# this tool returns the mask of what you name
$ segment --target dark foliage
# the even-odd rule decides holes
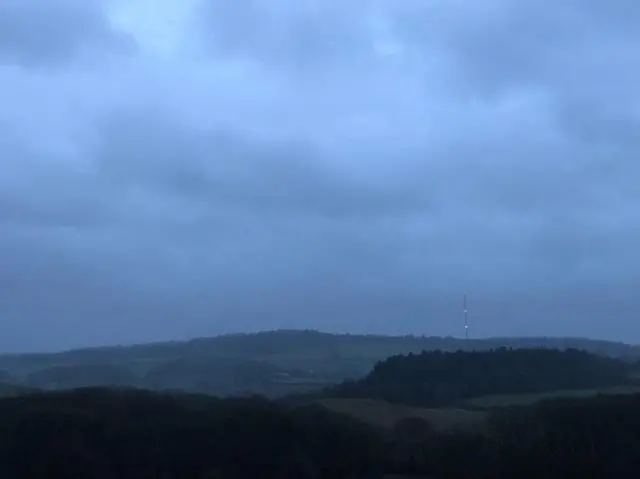
[[[633,471],[640,471],[640,395],[601,396],[580,400],[561,399],[546,401],[529,410],[520,408],[503,414],[496,431],[502,439],[500,453],[505,459],[502,464],[505,474],[520,470],[525,466],[531,477],[580,477],[625,478],[634,476]]]
[[[486,395],[536,393],[558,390],[601,388],[626,384],[630,382],[629,377],[633,367],[630,363],[573,349],[563,351],[548,349],[513,349],[501,348],[496,350],[480,352],[460,351],[452,353],[434,351],[392,357],[375,365],[373,371],[362,380],[345,382],[326,391],[327,395],[335,397],[355,397],[383,399],[387,401],[411,405],[435,407],[454,404],[462,400]]]
[[[168,478],[193,479],[218,478],[338,478],[376,477],[381,450],[375,436],[366,426],[329,413],[318,407],[291,409],[260,398],[225,399],[179,394],[172,395],[132,390],[80,389],[68,392],[42,393],[0,400],[0,478],[89,478]]]
[[[627,479],[640,469],[640,395],[610,396],[541,402],[537,405],[495,412],[485,432],[437,432],[421,419],[409,418],[399,422],[392,431],[376,430],[315,406],[291,408],[262,398],[220,399],[198,395],[172,394],[130,390],[80,389],[67,392],[36,393],[0,400],[0,477],[8,479],[103,479],[130,478],[239,479],[248,478],[306,479],[375,478],[384,473],[410,477],[453,478],[582,478]]]
[[[558,479],[574,478],[621,479],[635,477],[640,467],[640,395],[624,395],[548,401],[537,405],[495,412],[490,430],[484,434],[457,432],[442,434],[429,433],[422,427],[423,436],[407,435],[407,431],[395,431],[394,439],[389,442],[386,469],[396,474],[414,475],[438,478],[537,479],[541,478]]]

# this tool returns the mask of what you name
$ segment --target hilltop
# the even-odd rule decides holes
[[[487,350],[503,347],[518,348],[575,348],[626,360],[637,360],[640,356],[640,347],[619,343],[576,338],[496,338],[463,340],[449,337],[362,335],[324,333],[315,331],[280,330],[243,334],[233,334],[183,341],[82,349],[50,353],[0,355],[0,381],[8,384],[47,389],[113,385],[160,389],[175,389],[220,395],[261,394],[274,397],[317,389],[349,379],[359,378],[369,373],[376,364],[390,356],[426,351]]]

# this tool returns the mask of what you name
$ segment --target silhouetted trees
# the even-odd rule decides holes
[[[578,477],[612,479],[632,477],[640,467],[640,395],[612,396],[546,401],[536,405],[494,411],[485,430],[438,432],[420,418],[403,419],[391,430],[375,429],[313,405],[290,407],[261,398],[221,399],[198,395],[172,394],[132,390],[79,389],[66,392],[36,393],[0,400],[0,476],[4,479],[40,478],[125,479],[212,479],[275,478],[279,479],[376,478],[383,473],[422,476],[436,478],[557,478]]]
[[[234,478],[319,478],[374,477],[380,465],[381,445],[365,425],[332,414],[318,406],[292,409],[260,398],[226,399],[178,394],[164,394],[132,390],[78,389],[70,392],[40,393],[0,400],[0,478],[162,478],[199,479],[209,477]]]
[[[413,434],[407,435],[407,431],[396,430],[394,439],[388,442],[386,470],[398,474],[424,475],[436,478],[523,478],[585,478],[624,479],[635,476],[640,467],[640,395],[603,396],[578,399],[548,400],[532,406],[495,411],[489,428],[483,433],[461,431],[429,434],[421,439]]]
[[[345,382],[326,391],[327,395],[334,397],[361,397],[376,398],[402,404],[434,407],[454,404],[465,399],[486,395],[536,393],[559,390],[600,388],[628,384],[632,367],[630,363],[573,349],[563,351],[548,349],[513,349],[502,348],[492,351],[477,352],[461,351],[450,353],[435,351],[395,356],[376,364],[372,372],[361,380]]]

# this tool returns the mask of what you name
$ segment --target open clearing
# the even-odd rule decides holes
[[[492,395],[469,399],[460,403],[460,407],[467,407],[485,409],[533,404],[542,400],[558,398],[577,398],[595,396],[599,394],[613,395],[626,394],[636,394],[640,393],[640,386],[628,385],[600,389],[578,390],[562,390],[536,394],[506,395]]]
[[[458,408],[422,408],[390,403],[382,400],[366,399],[327,398],[318,401],[323,406],[335,412],[348,415],[364,422],[387,428],[393,428],[401,419],[417,417],[426,420],[435,431],[444,431],[458,429],[482,429],[486,423],[487,413],[486,409],[533,404],[546,399],[561,398],[574,398],[587,397],[602,394],[612,395],[619,394],[640,394],[640,386],[621,386],[609,388],[584,390],[563,390],[537,394],[507,395],[484,396],[463,401]]]
[[[335,412],[348,415],[364,422],[392,429],[400,420],[407,418],[422,418],[436,431],[444,431],[461,428],[467,429],[472,428],[483,428],[487,414],[482,411],[472,411],[454,408],[431,409],[406,406],[373,399],[351,399],[331,398],[317,401],[323,406]]]

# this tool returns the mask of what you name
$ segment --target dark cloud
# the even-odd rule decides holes
[[[49,66],[67,63],[82,54],[94,55],[96,51],[108,51],[125,52],[135,48],[132,39],[127,35],[117,31],[110,25],[105,9],[106,0],[58,0],[54,1],[42,0],[5,0],[0,7],[0,63],[14,63],[27,66]]]
[[[228,331],[280,327],[310,327],[331,330],[458,335],[461,293],[469,293],[474,335],[545,334],[640,340],[640,330],[632,328],[634,289],[640,281],[638,163],[639,79],[636,3],[546,2],[504,0],[484,2],[292,2],[210,2],[182,4],[138,1],[119,4],[121,21],[140,48],[134,56],[101,64],[99,50],[111,41],[113,12],[93,2],[63,3],[71,18],[94,18],[72,33],[69,27],[22,59],[66,59],[46,75],[6,70],[3,79],[13,93],[0,94],[0,149],[0,256],[10,259],[0,271],[0,299],[6,319],[0,338],[1,349],[49,348],[182,337]],[[93,37],[97,61],[87,70],[71,51]],[[37,17],[54,7],[34,2]],[[38,333],[52,327],[56,334]]]
[[[425,55],[433,55],[433,50],[448,52],[457,70],[456,80],[475,92],[500,94],[504,89],[519,88],[564,87],[564,93],[602,88],[597,80],[617,78],[618,83],[636,72],[628,68],[630,62],[637,57],[637,4],[626,0],[617,0],[606,5],[601,2],[564,0],[556,3],[550,8],[548,2],[533,0],[514,2],[510,0],[493,0],[464,8],[457,2],[434,2],[427,4],[416,2],[405,2],[394,18],[397,33],[406,41],[418,46]]]
[[[118,114],[110,118],[105,124],[97,155],[100,173],[113,184],[153,189],[169,195],[184,195],[196,201],[207,201],[213,204],[268,214],[298,215],[316,217],[372,217],[390,215],[402,215],[420,210],[426,212],[429,206],[428,196],[405,186],[367,183],[366,174],[359,178],[346,178],[340,167],[332,167],[321,151],[306,141],[293,138],[288,140],[265,140],[220,129],[196,131],[165,116],[138,112]],[[351,159],[345,156],[343,161],[347,162]]]

